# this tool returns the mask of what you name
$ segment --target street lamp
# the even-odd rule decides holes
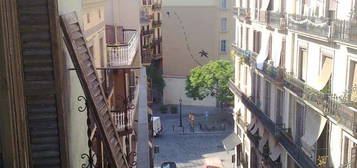
[[[180,123],[179,127],[182,127],[182,101],[181,96],[179,100],[180,106]]]

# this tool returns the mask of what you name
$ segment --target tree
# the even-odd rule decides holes
[[[233,65],[230,61],[222,60],[215,61],[210,61],[207,65],[199,66],[191,70],[191,74],[187,77],[185,91],[186,89],[186,96],[187,96],[196,100],[201,100],[205,98],[210,95],[216,97],[217,101],[222,105],[227,103],[233,100],[234,96],[230,91],[228,87],[228,81],[233,78],[234,70]]]

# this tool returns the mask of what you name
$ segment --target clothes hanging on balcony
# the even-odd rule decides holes
[[[274,46],[272,46],[272,58],[274,67],[278,67],[280,63],[282,47],[282,40],[283,36],[277,33],[277,34],[274,35],[273,42]]]
[[[316,82],[315,89],[320,90],[324,88],[328,82],[330,78],[332,73],[333,61],[331,58],[327,57],[325,57],[325,60],[322,67],[319,77],[318,77]]]
[[[313,146],[317,141],[323,130],[326,124],[326,119],[316,112],[312,110],[307,109],[306,111],[305,126],[305,130],[304,134],[301,138],[303,145],[309,148]]]
[[[262,70],[263,68],[264,63],[268,56],[269,50],[269,46],[270,48],[269,43],[270,33],[262,33],[261,46],[261,48],[259,54],[256,59],[257,67],[258,69]]]

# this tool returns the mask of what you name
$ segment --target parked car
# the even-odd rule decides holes
[[[161,168],[176,168],[176,163],[174,162],[164,162],[161,164]]]
[[[159,136],[160,132],[161,134],[162,128],[160,118],[160,117],[153,116],[152,118],[153,122],[153,136]]]

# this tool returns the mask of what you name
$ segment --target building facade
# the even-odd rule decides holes
[[[216,106],[215,98],[209,97],[201,101],[196,101],[185,96],[185,86],[186,76],[188,76],[193,68],[207,63],[210,61],[221,59],[230,59],[229,53],[234,32],[233,30],[234,24],[231,9],[232,5],[230,0],[211,0],[205,1],[201,0],[193,1],[186,0],[182,1],[178,0],[168,0],[163,3],[162,16],[163,23],[162,27],[163,37],[163,74],[166,85],[163,92],[164,104],[178,104],[180,97],[184,105],[193,105]],[[201,50],[209,55],[205,56],[200,54]]]
[[[125,10],[120,9],[121,13],[115,13],[106,8],[107,3],[114,2],[85,0],[81,1],[49,1],[34,0],[30,1],[0,1],[0,10],[2,14],[0,18],[0,26],[1,34],[5,35],[0,37],[1,82],[1,96],[0,167],[85,167],[91,164],[96,167],[152,167],[153,163],[150,144],[151,140],[149,119],[151,115],[147,106],[147,82],[145,68],[141,66],[140,44],[138,32],[140,32],[139,15],[140,3],[125,2],[121,4],[117,1],[117,9],[126,7],[131,9]],[[107,24],[115,28],[116,32],[110,35],[106,34]],[[106,16],[110,13],[111,17]]]
[[[237,0],[233,10],[235,21],[235,40],[232,46],[235,51],[235,80],[229,84],[232,91],[235,95],[234,117],[236,125],[235,132],[240,139],[240,143],[235,147],[235,167],[284,167],[288,168],[299,167],[345,167],[353,168],[357,166],[357,134],[356,63],[356,40],[355,26],[356,1],[352,0],[343,1],[327,0],[317,1],[313,0],[308,1],[265,0],[259,1]]]

